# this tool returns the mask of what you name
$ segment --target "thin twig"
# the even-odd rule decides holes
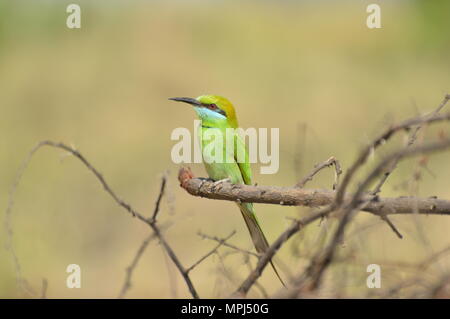
[[[188,273],[194,269],[196,267],[202,262],[217,251],[221,246],[225,244],[228,239],[235,235],[236,231],[232,231],[231,233],[222,240],[221,239],[220,243],[216,246],[210,251],[203,256],[198,260],[192,264],[189,268],[186,269],[187,274]]]
[[[205,234],[201,232],[198,232],[198,234],[201,238],[215,241],[229,248],[233,249],[242,253],[245,254],[254,256],[258,258],[260,257],[260,255],[254,252],[247,250],[241,248],[227,242],[226,243],[224,238],[220,238],[216,236],[212,236]]]
[[[21,164],[17,172],[13,183],[10,189],[8,198],[8,202],[7,207],[5,213],[5,220],[4,225],[7,236],[6,237],[6,242],[5,249],[11,253],[16,275],[16,282],[18,287],[26,292],[31,295],[36,295],[36,293],[28,283],[26,279],[22,275],[21,265],[13,244],[13,236],[14,234],[12,224],[12,214],[14,203],[14,198],[19,184],[25,171],[29,164],[33,156],[36,152],[42,145],[39,143],[34,147],[33,147]]]
[[[299,188],[303,188],[309,181],[311,181],[316,174],[323,169],[327,167],[334,166],[335,170],[335,180],[332,188],[334,191],[337,187],[339,182],[339,177],[342,173],[341,167],[339,162],[336,158],[332,156],[327,160],[321,163],[317,164],[309,174],[303,178],[300,182],[295,185],[295,187]]]
[[[388,217],[389,216],[383,215],[381,215],[380,218],[386,222],[391,229],[397,236],[398,238],[402,239],[403,237],[403,236],[397,228]]]
[[[163,197],[166,185],[167,179],[165,176],[162,180],[161,187],[160,185],[160,190],[155,206],[152,217],[151,216],[151,221],[155,221],[160,208],[160,204],[162,197]]]
[[[124,298],[124,297],[127,292],[131,287],[131,278],[136,267],[139,261],[151,240],[157,237],[153,234],[151,234],[143,241],[136,253],[130,265],[126,269],[126,275],[124,283],[120,292],[118,298]]]

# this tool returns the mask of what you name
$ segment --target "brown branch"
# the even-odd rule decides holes
[[[183,278],[186,283],[191,294],[195,299],[196,299],[200,298],[190,278],[188,273],[181,263],[180,261],[171,247],[167,243],[158,227],[157,227],[155,222],[154,222],[150,224],[150,226],[155,234],[159,239],[161,244],[162,244],[171,260],[172,260]]]
[[[179,180],[183,188],[192,195],[211,199],[233,201],[273,204],[291,206],[304,206],[313,208],[330,205],[334,200],[336,193],[330,190],[310,189],[302,189],[294,187],[258,186],[235,184],[224,182],[217,187],[212,181],[194,178],[192,173],[189,168],[181,168],[179,172]],[[362,210],[377,215],[410,214],[417,208],[418,213],[425,214],[450,215],[450,201],[431,197],[427,198],[405,197],[405,196],[393,198],[364,195],[361,200],[372,199]],[[346,200],[352,197],[347,195]]]
[[[244,185],[235,185],[222,183],[218,189],[213,182],[194,179],[191,170],[181,168],[179,174],[180,185],[193,195],[211,198],[232,200],[237,201],[282,204],[302,204],[306,206],[322,206],[329,204],[326,208],[300,221],[295,222],[271,245],[267,251],[259,260],[255,269],[238,289],[237,293],[246,294],[251,287],[260,276],[264,268],[277,251],[291,236],[299,231],[301,225],[305,225],[321,217],[325,216],[336,208],[336,203],[334,199],[334,191],[327,202],[318,200],[318,191],[306,191],[301,189],[289,188],[260,187]],[[413,213],[419,206],[418,213],[436,213],[437,204],[439,204],[439,214],[450,214],[450,202],[441,200],[430,204],[429,200],[437,200],[433,198],[414,200],[414,204],[406,202],[401,198],[393,199],[382,199],[372,195],[364,196],[364,192],[372,181],[381,173],[383,168],[394,160],[439,150],[450,147],[450,140],[426,145],[420,147],[405,149],[387,156],[366,178],[355,193],[346,201],[346,205],[343,210],[341,221],[331,243],[325,253],[316,256],[307,271],[307,278],[312,280],[312,284],[308,285],[309,289],[316,289],[325,270],[333,259],[336,246],[341,240],[346,226],[352,217],[352,213],[362,209],[376,214]],[[311,195],[306,201],[304,195]],[[385,209],[390,200],[389,210]]]
[[[374,179],[380,175],[383,169],[390,167],[401,159],[423,153],[427,153],[450,147],[450,141],[429,144],[419,147],[401,150],[386,157],[366,178],[359,186],[355,193],[348,195],[346,191],[357,170],[365,164],[370,154],[374,149],[383,144],[396,133],[402,130],[408,130],[413,126],[425,123],[433,123],[450,119],[450,113],[442,115],[434,113],[430,116],[422,116],[409,119],[387,129],[362,151],[345,175],[342,183],[336,192],[317,190],[306,190],[298,188],[262,187],[221,183],[217,189],[216,184],[208,181],[194,179],[191,171],[185,168],[179,170],[179,180],[182,187],[192,195],[216,199],[244,202],[267,203],[283,205],[292,205],[313,207],[327,206],[309,217],[311,221],[337,210],[341,218],[339,225],[332,239],[325,252],[319,252],[313,259],[306,271],[297,282],[302,290],[304,286],[309,290],[316,289],[319,285],[323,274],[334,258],[336,247],[342,240],[345,228],[356,213],[362,209],[382,217],[399,236],[402,236],[386,216],[390,214],[409,214],[413,213],[430,214],[450,214],[450,201],[433,198],[422,199],[418,198],[381,198],[376,195],[386,179],[376,188],[374,193],[367,193],[367,188]],[[256,267],[238,289],[237,293],[245,295],[259,277],[267,264],[281,246],[306,223],[303,219],[293,223],[269,248],[260,258]],[[297,185],[303,187],[311,178],[330,163],[326,163],[318,166]],[[446,95],[441,108],[450,100],[450,95]],[[310,284],[304,285],[305,281]]]
[[[372,195],[376,195],[380,192],[382,187],[397,166],[399,158],[392,163],[384,173],[378,183],[374,189],[371,193]],[[411,133],[408,139],[407,146],[408,147],[412,146],[417,139],[417,135],[423,125],[419,124],[414,129]],[[380,218],[385,221],[396,235],[402,240],[403,237],[396,227],[389,218],[385,214]],[[446,95],[444,99],[436,109],[426,117],[431,118],[439,113],[442,108],[446,105],[450,98],[450,95]]]
[[[255,268],[249,275],[236,291],[237,294],[245,295],[254,284],[258,278],[262,275],[262,272],[273,257],[283,244],[303,227],[326,215],[331,212],[331,207],[327,207],[301,219],[293,222],[290,227],[283,232],[274,242],[260,258]]]
[[[346,190],[352,178],[358,169],[364,164],[365,164],[371,153],[375,149],[387,141],[395,134],[400,131],[405,130],[409,130],[410,127],[424,123],[432,123],[450,120],[450,112],[445,114],[432,116],[433,117],[425,116],[421,116],[412,118],[404,121],[387,129],[381,134],[371,143],[363,149],[357,159],[344,176],[343,180],[339,188],[336,196],[336,200],[339,205],[343,201],[345,196]],[[445,104],[450,99],[450,95],[448,94],[444,98]]]
[[[381,190],[381,188],[398,164],[398,160],[392,163],[388,169],[382,176],[379,182],[375,188],[372,192],[373,195],[377,195]],[[447,103],[450,99],[450,95],[447,94],[439,105],[434,111],[429,114],[425,116],[424,122],[427,122],[427,120],[431,119],[437,115],[440,111]],[[408,147],[412,146],[417,139],[417,135],[421,128],[423,123],[419,123],[414,129],[411,133],[408,139],[407,146]]]
[[[393,162],[422,153],[429,153],[446,149],[450,147],[450,140],[447,141],[431,143],[419,147],[411,148],[407,147],[399,151],[395,152],[384,158],[367,176],[360,185],[350,201],[342,210],[342,216],[337,229],[333,236],[331,242],[324,252],[319,252],[310,264],[310,265],[306,271],[306,275],[299,286],[301,286],[306,280],[311,282],[305,286],[307,290],[314,290],[319,287],[322,277],[326,269],[331,263],[335,254],[336,247],[342,240],[345,229],[356,212],[365,206],[368,202],[362,201],[362,196],[364,192],[369,186],[372,181],[380,175],[385,167]]]

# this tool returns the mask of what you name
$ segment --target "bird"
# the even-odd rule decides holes
[[[227,144],[226,138],[231,138],[226,134],[227,129],[238,129],[238,122],[234,106],[229,100],[224,97],[217,95],[202,95],[196,98],[182,97],[169,98],[169,100],[186,103],[193,107],[200,121],[200,125],[198,129],[198,133],[201,143],[203,162],[209,178],[217,183],[228,181],[234,184],[252,184],[252,173],[247,148],[244,141],[236,131],[230,137],[234,140],[228,145],[232,145],[232,150],[225,149]],[[255,213],[253,203],[237,202],[239,208],[249,232],[254,246],[257,252],[261,254],[266,252],[269,248],[269,244],[262,230]],[[209,138],[208,130],[213,130],[212,133],[218,133],[222,140],[222,146],[217,146],[222,148],[222,160],[218,161],[211,158],[211,154],[206,154],[205,149],[213,149],[216,145],[209,144],[220,142],[215,138]],[[273,263],[270,259],[270,263],[276,275],[285,288],[286,286]],[[238,157],[239,154],[244,154],[244,156]]]

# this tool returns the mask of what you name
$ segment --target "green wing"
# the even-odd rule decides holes
[[[240,208],[241,212],[252,239],[254,246],[259,253],[265,253],[269,247],[269,244],[259,224],[253,208],[253,203],[238,203],[238,207]],[[240,136],[236,132],[234,141],[235,147],[234,156],[245,184],[250,185],[252,184],[252,173],[250,165],[248,149]],[[284,287],[285,285],[273,263],[271,259],[270,263],[274,271]]]
[[[249,156],[247,148],[244,142],[240,136],[236,132],[235,136],[234,147],[234,154],[235,160],[239,168],[245,184],[250,185],[252,184],[252,173],[250,164],[249,160]]]

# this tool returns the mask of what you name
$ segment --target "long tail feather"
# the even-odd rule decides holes
[[[254,213],[252,204],[248,203],[237,204],[239,207],[248,229],[252,239],[254,245],[258,253],[265,253],[269,247],[268,242],[258,222]],[[275,273],[282,284],[285,288],[286,286],[273,263],[271,259],[270,263]]]

